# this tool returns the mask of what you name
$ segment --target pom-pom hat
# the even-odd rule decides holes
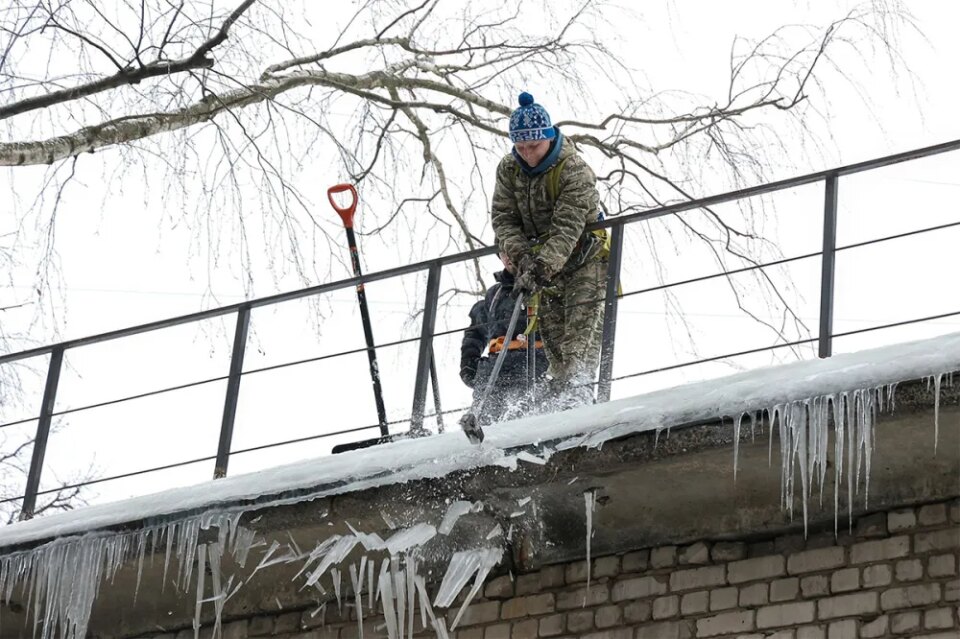
[[[530,93],[522,92],[518,99],[520,106],[511,115],[509,127],[509,134],[512,142],[547,140],[554,139],[556,133],[548,113],[543,107],[535,102],[533,97]]]

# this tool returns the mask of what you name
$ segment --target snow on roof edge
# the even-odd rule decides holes
[[[750,412],[787,402],[909,380],[960,370],[960,332],[943,336],[837,356],[762,368],[726,377],[688,384],[556,414],[529,417],[488,427],[486,442],[473,447],[459,431],[322,457],[119,501],[37,518],[0,528],[0,548],[79,534],[126,523],[231,505],[275,495],[278,499],[246,507],[256,509],[415,480],[440,477],[452,472],[496,465],[514,467],[519,459],[508,451],[549,443],[559,443],[558,449],[596,445],[628,434]],[[282,494],[316,488],[313,492],[285,498]]]

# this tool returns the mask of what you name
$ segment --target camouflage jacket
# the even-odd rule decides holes
[[[551,277],[562,270],[585,234],[585,225],[598,219],[599,200],[595,174],[578,153],[573,143],[565,139],[558,131],[556,145],[540,165],[531,169],[513,154],[506,155],[498,165],[491,213],[492,225],[501,247],[516,264],[535,242],[542,244],[537,257],[543,261],[546,275]],[[550,168],[565,158],[554,202],[549,196],[546,176]]]

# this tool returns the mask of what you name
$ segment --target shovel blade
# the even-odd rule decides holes
[[[470,412],[466,412],[460,419],[460,425],[470,442],[474,444],[480,444],[484,438],[484,434],[483,430],[479,424],[475,415]]]

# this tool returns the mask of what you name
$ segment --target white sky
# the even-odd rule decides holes
[[[72,185],[58,220],[57,243],[64,285],[59,336],[67,339],[242,300],[242,288],[226,263],[210,273],[202,260],[191,260],[190,229],[162,229],[163,198],[157,189],[144,193],[134,176],[124,176],[124,189],[105,201],[98,175],[117,157],[108,152],[90,156],[85,178]],[[771,169],[779,177],[865,159],[960,137],[955,111],[960,89],[953,80],[960,52],[954,26],[960,23],[960,4],[943,1],[910,5],[926,40],[904,33],[903,52],[916,77],[916,94],[880,71],[862,81],[874,100],[871,114],[847,88],[831,86],[831,134],[820,162],[809,165],[800,154]],[[215,454],[225,385],[220,383],[68,416],[51,439],[43,486],[56,476],[67,477],[92,462],[103,476]],[[609,43],[656,86],[723,95],[732,36],[760,37],[782,23],[823,22],[842,13],[830,3],[766,2],[717,3],[704,1],[643,8],[643,22],[622,33],[611,33]],[[840,255],[837,267],[836,332],[960,309],[960,294],[951,281],[951,252],[960,240],[959,228]],[[234,441],[235,449],[377,422],[363,354],[244,377]],[[72,352],[60,383],[58,410],[227,373],[233,318],[165,331]],[[615,376],[770,343],[770,335],[738,311],[721,280],[674,289],[696,343],[693,349],[659,293],[622,300]],[[960,219],[960,154],[954,153],[841,180],[838,241],[841,245]],[[255,312],[244,370],[362,346],[363,340],[353,291],[329,296],[335,316],[322,319],[319,336],[312,307],[302,301]],[[820,250],[822,187],[812,185],[777,197],[776,229],[785,256]],[[422,289],[412,275],[401,282],[374,283],[367,288],[378,343],[419,335],[419,326],[407,318]],[[379,350],[387,410],[392,419],[410,414],[416,344]],[[790,358],[784,349],[773,360],[768,354],[637,378],[614,386],[615,398]],[[173,471],[100,485],[90,495],[95,502],[208,479],[214,464],[208,462]],[[836,353],[960,330],[960,317],[836,341]],[[436,340],[444,407],[463,406],[470,396],[458,379],[459,334]],[[331,439],[236,456],[230,463],[231,474],[325,453]],[[788,270],[799,296],[795,306],[814,334],[817,325],[819,261],[807,259]],[[628,254],[640,240],[637,229],[627,234],[624,288],[627,292],[655,284],[647,255]],[[411,248],[368,242],[362,256],[367,272],[408,262]],[[716,271],[713,265],[667,252],[661,262],[671,281]],[[1,315],[5,331],[27,330],[37,344],[56,339],[51,325],[26,326],[29,310]],[[33,282],[27,271],[11,287],[0,287],[0,307],[23,299]],[[469,301],[442,310],[438,330],[464,326]],[[331,215],[323,193],[335,177],[307,185],[320,215]],[[261,275],[257,291],[265,295],[294,287]],[[36,406],[0,409],[0,421],[22,418]],[[42,385],[43,360],[31,390],[37,405]],[[572,117],[559,105],[547,105],[556,120]],[[2,173],[0,188],[12,188],[16,174]],[[217,301],[205,296],[212,281]]]

